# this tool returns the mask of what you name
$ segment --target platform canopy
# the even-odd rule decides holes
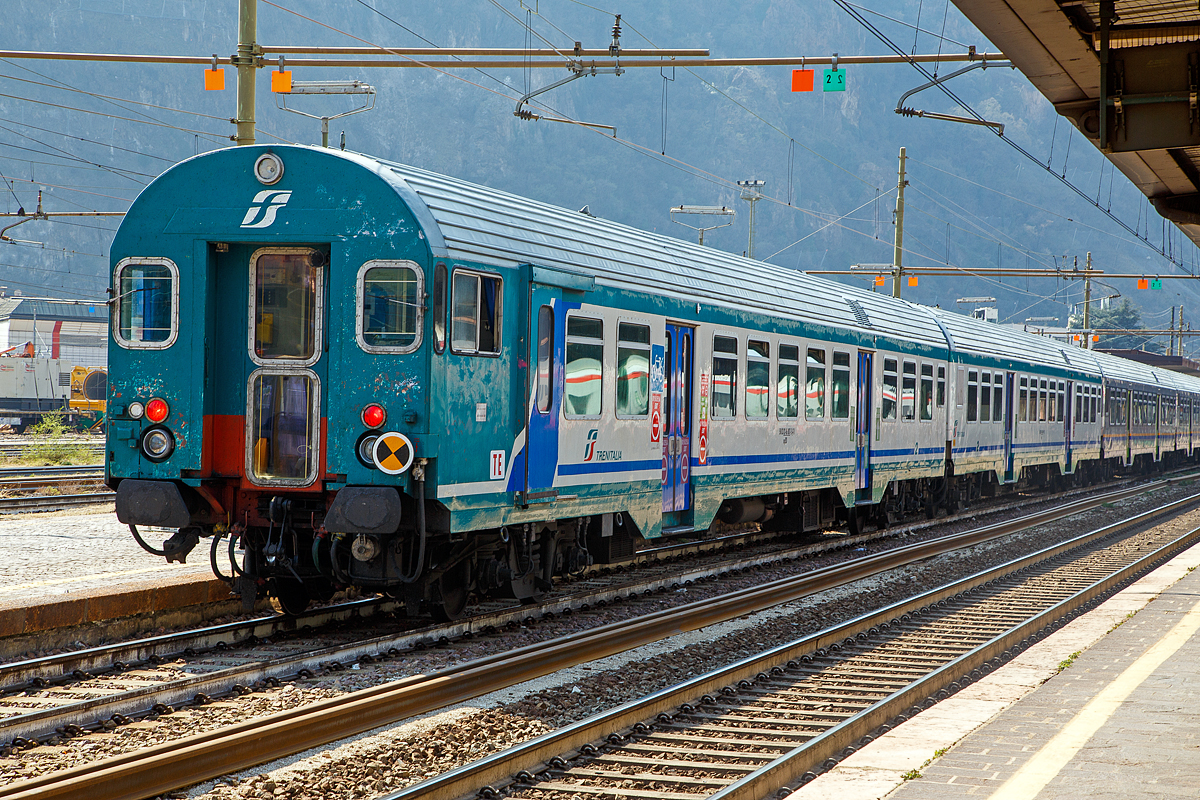
[[[1145,194],[1164,217],[1177,225],[1193,242],[1200,244],[1200,112],[1196,96],[1200,82],[1200,5],[1194,0],[954,0],[955,4],[990,41],[1005,53],[1018,69]]]

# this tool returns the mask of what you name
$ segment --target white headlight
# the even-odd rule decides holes
[[[144,414],[144,405],[140,402],[135,401],[128,405],[127,412],[131,419],[141,419]]]

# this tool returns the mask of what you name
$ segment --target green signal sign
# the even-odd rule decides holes
[[[1152,279],[1150,282],[1150,290],[1162,290],[1162,281],[1159,279]]]
[[[842,69],[827,69],[823,71],[823,91],[828,92],[843,92],[846,88],[846,70]]]

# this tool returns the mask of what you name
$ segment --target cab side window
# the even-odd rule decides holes
[[[453,277],[451,343],[452,351],[456,353],[478,355],[495,355],[501,351],[502,309],[502,280],[497,276],[455,270]]]

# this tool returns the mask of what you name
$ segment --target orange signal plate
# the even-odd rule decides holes
[[[224,71],[220,68],[215,70],[206,70],[204,73],[204,86],[206,91],[219,91],[225,89]]]
[[[815,70],[810,70],[801,69],[792,71],[791,92],[810,92],[814,91],[814,78]]]
[[[288,71],[275,71],[271,73],[271,91],[277,93],[290,93],[292,89],[292,73],[289,69]]]
[[[908,276],[907,280],[910,287],[914,287],[918,286],[918,276]]]

